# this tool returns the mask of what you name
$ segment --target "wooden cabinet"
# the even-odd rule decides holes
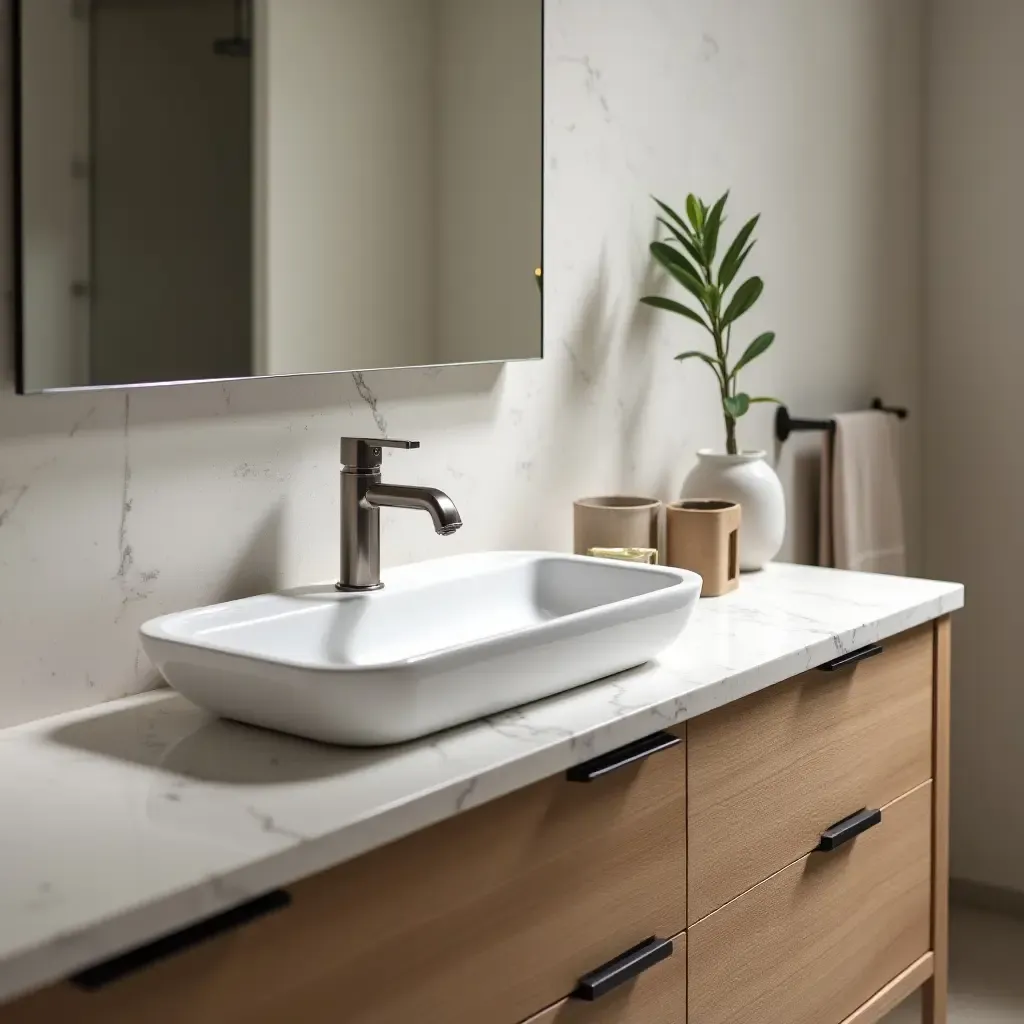
[[[932,785],[927,783],[882,809],[881,823],[833,852],[811,853],[708,916],[689,930],[689,1002],[693,1024],[838,1024],[930,950]]]
[[[945,620],[887,641],[883,653],[842,672],[811,672],[623,751],[613,770],[554,777],[292,886],[291,905],[89,993],[68,982],[0,1010],[0,1024],[128,1024],[275,1024],[289,1020],[311,1024],[668,1024],[873,1024],[912,989],[925,985],[925,1024],[945,1024],[949,686],[949,622]],[[864,808],[881,810],[881,819],[831,852],[813,852],[829,826]],[[651,951],[640,970],[617,972],[625,952]]]
[[[864,807],[880,808],[932,777],[932,641],[931,627],[906,634],[886,643],[881,654],[836,672],[814,671],[696,719],[689,727],[689,860],[688,913],[690,925],[815,848],[824,829]]]

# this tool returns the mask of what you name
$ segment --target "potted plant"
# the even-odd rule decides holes
[[[641,303],[685,318],[710,336],[712,351],[688,350],[674,357],[680,362],[699,360],[713,371],[720,396],[725,426],[725,453],[706,448],[698,452],[698,464],[686,479],[682,496],[687,499],[722,499],[739,503],[743,509],[740,536],[740,566],[745,570],[760,569],[778,553],[785,535],[785,502],[782,486],[764,451],[740,451],[736,437],[737,422],[757,403],[776,402],[774,398],[750,395],[739,388],[738,373],[771,348],[776,334],[764,331],[742,347],[733,347],[733,332],[737,322],[753,308],[763,292],[763,281],[755,275],[739,282],[739,274],[756,242],[753,236],[760,214],[747,221],[727,249],[720,244],[729,192],[710,207],[693,194],[687,196],[685,219],[664,202],[654,199],[663,214],[657,220],[669,235],[650,244],[651,255],[688,294],[687,303],[660,296],[643,296]]]

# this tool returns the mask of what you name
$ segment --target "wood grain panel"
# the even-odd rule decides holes
[[[846,1019],[842,1024],[876,1024],[932,977],[934,968],[934,955],[929,952],[891,982]]]
[[[686,933],[675,937],[673,956],[636,979],[599,1000],[589,1003],[571,999],[565,1000],[532,1018],[525,1024],[686,1024]]]
[[[290,1020],[306,1024],[454,1024],[514,1024],[567,996],[581,975],[653,935],[672,936],[685,927],[685,744],[586,784],[567,783],[561,775],[510,795],[291,887],[293,906],[89,995],[66,983],[0,1011],[1,1024],[48,1024],[64,1020],[82,1024],[278,1024]]]
[[[883,809],[882,823],[832,854],[813,854],[785,869],[692,927],[688,933],[689,1017],[692,1024],[839,1024],[930,950],[931,885],[932,785],[927,783]]]
[[[689,726],[689,921],[690,925],[815,848],[822,830],[865,807],[880,807],[932,777],[932,635],[931,626],[886,641],[884,654],[837,673],[812,672],[694,720]]]

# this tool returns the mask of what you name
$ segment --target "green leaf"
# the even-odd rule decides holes
[[[757,215],[745,224],[727,251],[723,258],[719,274],[719,283],[723,290],[730,286],[750,250],[753,246],[753,241],[748,248],[747,244],[761,216]]]
[[[706,290],[702,282],[680,266],[677,260],[679,254],[663,243],[651,243],[651,252],[654,257],[669,273],[674,279],[704,304],[706,300]]]
[[[688,274],[704,288],[700,272],[684,255],[671,246],[663,242],[653,242],[650,247],[651,252],[661,265],[673,264]]]
[[[686,251],[691,257],[697,265],[703,267],[703,254],[689,237],[683,234],[671,224],[663,218],[658,218],[659,222],[665,226],[673,235],[675,239]]]
[[[668,215],[671,220],[675,221],[686,235],[692,235],[692,231],[687,221],[683,218],[672,208],[665,203],[655,197],[652,197],[657,205]]]
[[[740,393],[734,396],[728,396],[723,399],[723,405],[728,415],[735,420],[740,418],[748,412],[750,404],[750,396],[744,393]]]
[[[729,196],[728,190],[714,205],[707,217],[703,235],[703,248],[706,264],[712,266],[715,258],[720,230],[723,220],[724,209]]]
[[[729,287],[746,260],[750,252],[757,243],[753,240],[741,254],[724,282],[723,281],[720,272],[720,285],[724,290]]]
[[[686,209],[690,224],[695,233],[700,233],[704,223],[704,208],[700,201],[691,193],[687,196],[686,205]]]
[[[729,304],[722,319],[722,325],[727,326],[746,313],[754,305],[761,295],[764,287],[763,282],[759,277],[753,277],[744,282],[738,289]]]
[[[680,354],[674,357],[676,361],[681,362],[694,358],[699,359],[711,368],[715,374],[716,378],[720,381],[722,380],[720,365],[717,360],[708,354],[700,351],[692,350]]]
[[[673,358],[677,361],[682,362],[692,358],[696,358],[701,360],[716,369],[718,365],[715,359],[707,353],[696,350],[691,350],[679,354]]]
[[[657,309],[678,314],[694,321],[707,329],[707,325],[702,317],[696,312],[680,303],[673,300],[658,296],[647,296],[640,299],[641,303]]]
[[[775,339],[775,332],[765,332],[753,340],[734,367],[731,375],[734,379],[741,369],[760,356],[771,346]]]
[[[707,302],[709,311],[712,317],[716,317],[720,314],[722,294],[721,291],[717,286],[709,285],[706,290]]]

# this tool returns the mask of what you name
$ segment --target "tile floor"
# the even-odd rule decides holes
[[[951,916],[951,941],[949,1024],[1024,1024],[1024,919],[1007,917],[964,907],[954,907]],[[883,1024],[920,1024],[920,996],[913,996],[886,1018]]]

